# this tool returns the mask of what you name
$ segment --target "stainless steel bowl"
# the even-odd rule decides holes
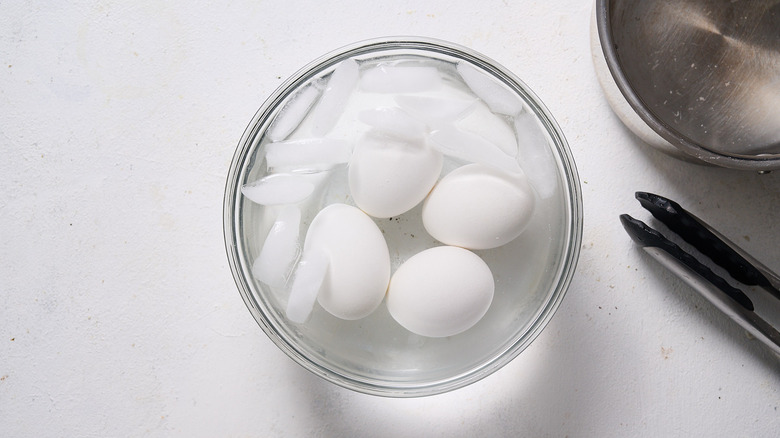
[[[780,169],[780,0],[673,0],[596,0],[594,10],[593,53],[599,78],[614,110],[629,127],[647,142],[681,158],[737,169],[764,171]]]

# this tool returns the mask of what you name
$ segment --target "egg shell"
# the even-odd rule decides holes
[[[365,317],[375,310],[383,300],[390,278],[390,261],[388,248],[382,233],[372,219],[360,210],[352,206],[344,204],[331,204],[322,209],[311,222],[305,238],[303,253],[306,254],[311,251],[322,251],[329,260],[328,268],[317,298],[320,305],[331,314],[342,319],[353,320]]]
[[[387,296],[387,307],[393,318],[401,325],[415,334],[430,337],[443,337],[455,335],[469,329],[481,319],[487,311],[492,301],[495,286],[491,270],[482,259],[471,251],[462,248],[450,246],[441,246],[425,250],[412,256],[398,268],[391,278]]]
[[[445,244],[471,249],[489,249],[501,246],[513,240],[520,235],[531,219],[535,206],[535,195],[532,187],[523,173],[510,173],[480,164],[469,164],[456,169],[445,176],[432,190],[424,203],[422,211],[422,219],[425,228],[431,236]]]
[[[430,147],[424,140],[407,140],[384,135],[371,130],[357,142],[349,164],[348,181],[351,194],[357,206],[369,215],[379,218],[387,218],[400,215],[410,210],[423,201],[440,176],[444,155]]]

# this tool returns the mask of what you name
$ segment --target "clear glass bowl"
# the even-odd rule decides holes
[[[544,105],[520,79],[487,57],[458,45],[433,39],[400,37],[370,40],[347,46],[317,59],[286,80],[258,110],[240,140],[228,173],[224,201],[224,233],[229,263],[238,289],[250,312],[271,340],[297,363],[332,383],[363,393],[395,397],[412,397],[438,394],[468,385],[495,372],[523,351],[542,331],[560,304],[572,278],[579,255],[582,232],[582,202],[578,176],[571,154],[562,132]],[[264,148],[269,142],[265,132],[292,95],[314,79],[326,78],[342,60],[354,58],[362,68],[380,63],[409,61],[436,66],[448,82],[458,87],[457,63],[468,63],[522,101],[523,113],[515,119],[506,118],[523,132],[517,139],[536,138],[521,150],[522,166],[538,190],[535,216],[521,236],[510,243],[492,250],[473,251],[489,264],[495,280],[495,294],[488,312],[475,326],[458,335],[442,338],[428,338],[412,334],[395,322],[383,304],[367,318],[351,321],[334,318],[317,305],[307,323],[298,325],[285,319],[286,291],[257,281],[250,271],[274,218],[270,208],[255,204],[241,195],[241,187],[265,175]],[[424,232],[419,206],[406,213],[391,219],[374,219],[389,244],[393,271],[410,256],[426,248],[441,245]],[[329,188],[316,200],[320,207],[336,201],[352,204],[343,174],[333,173]],[[464,163],[456,159],[445,158],[443,174]],[[303,212],[302,235],[317,209]]]

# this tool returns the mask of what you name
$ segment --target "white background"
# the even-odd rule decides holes
[[[585,0],[533,1],[270,1],[192,2],[0,2],[0,425],[0,437],[221,436],[434,436],[592,436],[776,436],[780,427],[780,360],[635,246],[620,227],[618,214],[650,218],[632,196],[637,189],[662,194],[680,202],[775,270],[780,268],[780,172],[764,175],[697,166],[678,161],[640,144],[612,113],[596,80],[589,48],[591,3]],[[284,79],[316,57],[354,41],[389,35],[418,35],[448,40],[481,52],[520,76],[548,106],[565,133],[579,169],[585,209],[583,245],[578,269],[564,302],[542,335],[513,362],[484,380],[448,394],[419,399],[387,399],[352,393],[309,374],[276,348],[251,317],[238,294],[226,261],[222,229],[222,202],[226,173],[238,140],[255,111]]]

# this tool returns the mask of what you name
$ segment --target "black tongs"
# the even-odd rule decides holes
[[[780,355],[780,332],[754,312],[754,306],[750,298],[741,290],[735,287],[704,264],[657,231],[641,221],[624,214],[619,217],[624,227],[633,240],[642,245],[643,249],[693,288],[756,338],[768,345],[775,353]],[[690,245],[726,271],[733,279],[747,286],[758,286],[780,300],[780,277],[704,222],[688,212],[675,202],[666,198],[646,192],[636,192],[635,196],[644,208]]]

